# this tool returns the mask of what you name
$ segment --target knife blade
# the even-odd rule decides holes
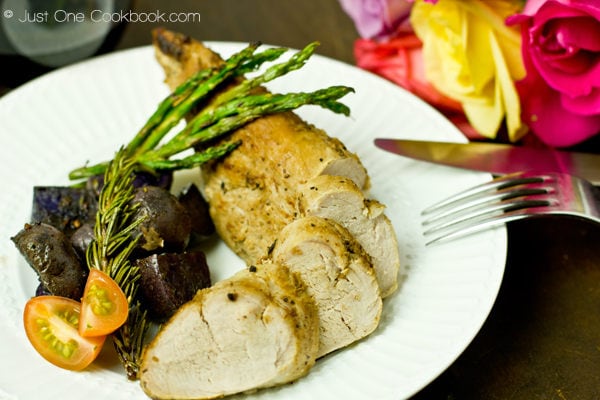
[[[462,143],[441,142],[380,138],[374,140],[376,146],[384,150],[407,157],[449,166],[488,172],[499,175],[529,170],[539,171],[568,173],[586,179],[596,185],[600,185],[600,154],[574,152],[551,149],[478,142]]]

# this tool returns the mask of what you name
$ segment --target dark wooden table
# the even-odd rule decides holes
[[[455,399],[592,400],[600,398],[600,228],[587,223],[565,219],[545,219],[510,223],[509,228],[508,258],[505,275],[498,298],[484,326],[468,348],[445,372],[412,399],[418,400],[431,399]],[[200,40],[247,41],[259,40],[263,42],[300,48],[314,39],[322,42],[318,53],[353,64],[352,44],[358,36],[351,21],[343,12],[336,0],[177,0],[135,0],[134,7],[137,12],[199,12],[202,20],[194,23],[167,23],[161,25],[189,34]],[[116,50],[149,44],[151,29],[159,24],[149,23],[130,23],[125,28],[122,36],[116,44]]]

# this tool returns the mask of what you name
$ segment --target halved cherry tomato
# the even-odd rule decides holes
[[[80,335],[86,337],[106,335],[116,330],[126,321],[128,314],[128,302],[126,296],[115,281],[107,274],[97,269],[91,269],[88,276],[82,299],[80,323],[79,324],[79,331]]]
[[[27,336],[29,340],[40,355],[53,364],[59,367],[71,370],[81,370],[90,364],[98,355],[105,340],[105,336],[86,338],[81,337],[78,332],[80,313],[80,303],[68,298],[56,296],[39,296],[31,299],[26,303],[24,314],[24,323]]]

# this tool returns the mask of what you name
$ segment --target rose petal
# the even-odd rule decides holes
[[[557,19],[591,15],[589,13],[579,8],[572,7],[559,1],[553,0],[549,1],[547,0],[538,10],[533,16],[532,26],[541,26],[551,20]]]
[[[517,82],[517,89],[521,95],[523,111],[522,118],[534,134],[539,137],[541,141],[550,146],[557,147],[565,147],[574,145],[591,137],[600,131],[600,115],[586,116],[569,112],[563,106],[560,94],[545,84],[541,78],[537,80],[528,75],[528,79]],[[536,96],[526,96],[534,90]]]
[[[548,0],[530,0],[526,1],[525,6],[523,12],[524,15],[531,16],[538,12],[539,8]]]
[[[600,22],[589,17],[575,17],[550,21],[541,28],[544,33],[537,35],[537,43],[542,44],[539,49],[540,65],[544,66],[543,70],[556,70],[556,74],[584,74],[596,64],[597,56],[593,53],[600,50]]]
[[[490,33],[487,38],[489,42],[488,46],[492,53],[490,59],[494,60],[492,68],[495,72],[493,82],[494,87],[487,88],[491,93],[487,98],[487,102],[464,102],[464,108],[469,120],[474,127],[484,136],[490,138],[494,138],[504,118],[505,117],[509,138],[513,142],[518,140],[525,134],[527,130],[521,123],[521,111],[519,97],[508,69],[503,52],[496,36]]]
[[[382,44],[371,40],[360,39],[355,42],[354,51],[358,66],[384,77],[412,92],[429,103],[441,109],[458,112],[462,112],[462,107],[459,103],[441,94],[428,82],[425,76],[421,50],[423,43],[413,34],[405,34]]]
[[[590,51],[600,51],[600,25],[599,21],[591,17],[573,17],[569,18],[564,18],[560,19],[556,32],[557,41],[560,43],[563,48],[571,48],[573,47]]]
[[[581,51],[579,47],[570,46],[565,48],[562,44],[571,42],[577,38],[584,35],[591,36],[584,43],[592,48],[598,47],[597,43],[589,46],[589,41],[600,41],[600,22],[589,16],[597,14],[600,16],[600,10],[592,7],[569,7],[554,0],[545,3],[540,7],[533,19],[528,21],[531,25],[528,40],[524,44],[531,54],[535,67],[551,87],[572,97],[588,95],[594,87],[600,86],[600,66],[595,56],[586,51]],[[586,13],[587,10],[595,10],[592,14]]]
[[[600,88],[594,88],[589,95],[585,96],[570,97],[566,95],[561,95],[562,103],[565,108],[571,112],[578,114],[590,116],[596,114],[600,114]]]
[[[404,87],[410,87],[410,67],[407,52],[416,46],[420,46],[420,41],[415,43],[408,39],[394,42],[395,43],[379,43],[369,40],[364,39],[355,41],[354,52],[357,64],[359,67],[379,74],[399,84]]]
[[[456,113],[454,114],[450,113],[445,115],[466,137],[472,140],[476,140],[487,139],[473,128],[464,114],[460,114]]]
[[[402,23],[407,22],[412,4],[405,0],[339,0],[342,9],[351,17],[360,36],[364,38],[372,38],[380,40],[386,39],[393,35]]]
[[[367,0],[363,1],[349,0],[339,0],[341,5],[344,10],[353,20],[356,28],[361,37],[365,37],[370,38],[379,35],[384,29],[384,24],[381,18],[380,10],[375,11],[373,10],[378,3],[380,2]]]
[[[386,0],[385,2],[387,5],[385,16],[386,20],[386,24],[391,31],[395,30],[396,26],[400,25],[403,21],[408,20],[412,6],[412,4],[405,0]]]
[[[576,10],[582,11],[589,15],[590,15],[596,19],[600,19],[600,5],[597,0],[553,0],[568,6]]]

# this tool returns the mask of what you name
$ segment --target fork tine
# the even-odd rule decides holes
[[[434,220],[423,221],[422,225],[427,228],[423,233],[427,235],[454,225],[481,217],[488,216],[501,215],[507,212],[526,208],[543,207],[550,205],[550,201],[541,199],[527,198],[527,199],[508,201],[503,201],[482,206],[478,206],[456,212]]]
[[[499,226],[509,222],[518,220],[533,216],[536,214],[528,214],[525,209],[521,209],[515,211],[498,215],[486,216],[475,221],[465,221],[455,224],[446,231],[428,240],[424,245],[428,246],[435,243],[439,243],[452,240],[458,238]]]
[[[529,173],[525,174],[516,173],[497,178],[489,182],[475,186],[439,202],[427,208],[422,213],[423,219],[424,236],[430,238],[426,245],[463,236],[514,220],[524,218],[534,209],[553,205],[548,194],[555,192],[553,178],[547,175],[535,176]]]
[[[518,178],[518,174],[513,174],[500,177],[479,185],[470,188],[449,197],[424,209],[420,214],[424,216],[449,207],[470,198],[472,198],[485,192],[499,190],[527,183],[538,183],[543,182],[543,178],[539,177],[524,177]]]
[[[467,197],[463,197],[446,204],[439,206],[424,215],[428,217],[422,221],[422,225],[426,226],[432,224],[437,223],[441,220],[459,216],[465,213],[471,213],[477,210],[482,209],[490,210],[490,204],[505,202],[508,200],[521,197],[547,194],[549,192],[548,188],[541,187],[539,188],[522,188],[495,190],[482,191]]]
[[[504,202],[485,207],[479,207],[472,211],[451,219],[447,218],[434,224],[422,233],[425,237],[434,236],[425,244],[428,245],[437,242],[451,239],[477,232],[498,225],[511,221],[527,217],[527,210],[538,207],[546,207],[551,205],[550,200],[536,199],[525,199],[523,200]]]

